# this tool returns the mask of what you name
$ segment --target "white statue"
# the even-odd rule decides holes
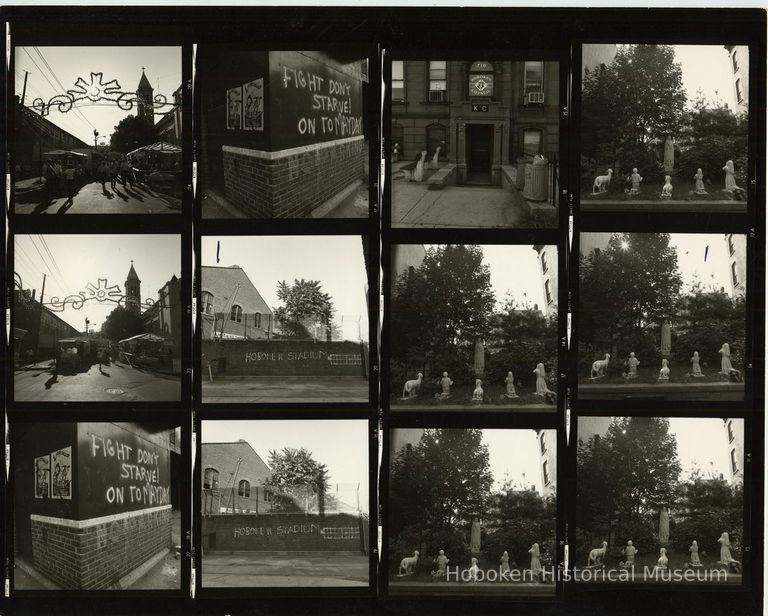
[[[702,567],[703,565],[700,560],[699,554],[699,550],[698,545],[696,540],[693,540],[691,546],[689,547],[690,557],[690,561],[688,564],[692,567]]]
[[[720,543],[720,559],[718,562],[722,564],[728,565],[732,563],[739,563],[732,556],[730,549],[730,543],[729,536],[727,532],[723,532],[717,542]]]
[[[661,507],[659,515],[659,541],[662,546],[666,546],[669,542],[670,536],[670,525],[669,512],[667,507]]]
[[[402,399],[412,398],[417,396],[419,392],[423,377],[423,373],[418,373],[417,379],[409,380],[404,384]]]
[[[545,396],[548,394],[552,394],[551,390],[548,389],[546,382],[546,371],[543,363],[538,363],[536,368],[533,372],[536,376],[536,389],[535,394],[541,396]]]
[[[476,554],[480,552],[481,546],[481,529],[479,520],[476,518],[474,518],[471,525],[470,534],[470,551],[472,554]]]
[[[609,168],[606,175],[601,175],[596,177],[593,184],[593,194],[601,193],[606,191],[611,181],[613,173],[613,170]]]
[[[667,135],[664,145],[664,162],[663,162],[665,171],[667,174],[671,174],[674,168],[674,144],[671,135]]]
[[[532,163],[534,165],[546,165],[548,161],[547,160],[543,155],[538,154],[533,156]]]
[[[596,378],[600,377],[605,376],[610,360],[610,354],[606,352],[604,359],[593,362],[590,375],[591,378]]]
[[[704,178],[703,173],[701,168],[697,168],[697,172],[694,176],[695,184],[695,194],[703,195],[708,194],[705,188],[704,182]]]
[[[668,567],[668,562],[667,549],[663,547],[660,550],[660,555],[657,561],[656,568],[662,571],[666,570]]]
[[[692,364],[692,376],[696,378],[700,378],[704,376],[700,366],[700,360],[699,355],[696,350],[690,360]]]
[[[510,571],[509,560],[509,556],[507,551],[505,550],[500,558],[500,571],[502,574]]]
[[[469,571],[470,575],[470,579],[473,583],[478,582],[480,570],[478,564],[478,559],[475,557],[471,557],[471,565]]]
[[[665,320],[662,324],[661,329],[661,338],[660,342],[661,350],[661,355],[664,357],[669,357],[671,354],[671,327],[669,321]]]
[[[671,176],[667,175],[665,177],[665,182],[662,188],[661,197],[663,199],[671,199],[673,194],[673,187],[671,181]]]
[[[539,543],[534,543],[527,553],[531,554],[531,559],[530,568],[533,575],[536,576],[540,575],[543,569],[541,565]]]
[[[446,576],[447,569],[447,565],[450,561],[445,555],[444,550],[440,549],[438,555],[435,560],[437,567],[437,576],[442,577]]]
[[[482,403],[483,401],[484,392],[482,388],[482,379],[475,379],[475,389],[473,390],[472,401],[474,403]]]
[[[628,178],[631,184],[631,188],[629,192],[630,195],[636,195],[640,193],[640,184],[643,179],[639,174],[637,168],[633,168],[632,173]]]
[[[506,388],[506,392],[503,397],[510,398],[516,398],[520,397],[516,394],[516,392],[514,385],[514,379],[513,372],[509,370],[507,377],[505,378]]]
[[[659,373],[658,381],[668,381],[670,377],[670,369],[668,365],[668,359],[662,359],[662,366]]]
[[[629,567],[633,567],[635,564],[635,557],[638,551],[634,545],[632,540],[628,540],[626,547],[622,549],[622,553],[626,556],[625,566]]]
[[[413,573],[419,557],[419,551],[415,550],[412,557],[404,557],[401,561],[399,571],[399,575],[404,575]]]
[[[636,357],[634,352],[630,352],[630,355],[627,361],[627,365],[629,370],[627,377],[630,378],[638,378],[638,367],[640,364],[639,360]]]
[[[448,372],[444,372],[440,381],[441,393],[435,395],[436,398],[441,399],[447,399],[451,397],[450,389],[454,382],[448,377]]]
[[[441,150],[441,146],[437,146],[436,150],[433,156],[431,164],[431,168],[436,169],[438,168],[439,164],[438,162],[440,150]]]
[[[721,369],[720,373],[728,375],[734,370],[730,358],[731,355],[729,345],[728,343],[724,343],[719,351],[721,355]]]
[[[607,542],[603,541],[601,547],[592,549],[589,553],[587,566],[595,565],[601,565],[604,557],[605,557],[607,549]]]
[[[425,150],[421,152],[419,161],[417,163],[413,177],[416,182],[422,182],[424,173],[425,159],[427,155],[427,151]]]
[[[736,183],[734,175],[735,171],[733,162],[732,160],[728,160],[722,170],[725,171],[725,191],[732,192],[736,190],[740,190]]]

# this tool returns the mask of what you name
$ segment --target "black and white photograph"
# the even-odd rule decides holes
[[[367,402],[369,398],[367,239],[357,235],[320,236],[203,236],[199,310],[202,341],[202,399],[204,403],[304,402]]]
[[[654,584],[741,585],[744,554],[744,420],[736,418],[693,417],[679,418],[657,417],[602,417],[580,416],[578,421],[577,488],[575,509],[577,522],[573,576],[576,582]]]
[[[533,58],[529,61],[467,59],[463,61],[410,59],[396,58],[391,63],[390,99],[391,103],[391,228],[556,228],[559,201],[560,73],[559,62]]]
[[[13,327],[13,381],[15,402],[154,402],[181,401],[182,321],[181,237],[177,235],[46,234],[42,235],[16,235],[12,240],[14,259],[12,319]]]
[[[555,412],[558,386],[558,268],[557,247],[553,245],[478,245],[448,244],[442,245],[398,244],[391,247],[391,286],[389,325],[389,383],[390,409],[401,411],[453,411],[462,410]]]
[[[368,424],[366,420],[238,420],[234,421],[203,421],[200,469],[202,482],[202,572],[202,587],[288,587],[292,589],[306,587],[368,587],[370,574]]]
[[[711,401],[744,399],[746,327],[746,236],[738,234],[601,233],[580,233],[578,320],[578,366],[579,398],[584,399],[617,399],[644,398]]]
[[[581,114],[581,208],[585,211],[721,212],[726,214],[747,212],[749,115],[749,45],[733,45],[584,44],[582,49]]]
[[[369,60],[361,50],[292,51],[247,49],[201,44],[197,52],[196,82],[200,95],[202,141],[201,164],[202,217],[218,219],[253,218],[266,219],[327,218],[369,218],[369,146],[376,134],[370,134],[367,118],[379,110],[368,106],[374,83],[369,83]]]
[[[179,558],[181,531],[182,484],[188,481],[182,469],[181,428],[172,424],[108,422],[13,422],[10,429],[11,457],[10,477],[13,483],[13,518],[14,530],[13,589],[55,591],[181,590],[181,562]]]
[[[181,214],[183,198],[182,153],[182,47],[73,46],[20,46],[14,48],[14,114],[12,163],[13,181],[13,211],[17,214]]]
[[[390,478],[388,500],[388,563],[389,594],[438,595],[466,594],[477,595],[554,595],[556,560],[556,495],[557,443],[555,430],[507,429],[397,428],[390,431]]]

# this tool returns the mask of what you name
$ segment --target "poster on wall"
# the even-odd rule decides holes
[[[243,130],[250,130],[263,131],[264,124],[263,121],[263,78],[259,78],[243,85],[243,97],[245,100],[244,121]]]
[[[227,130],[238,130],[242,128],[242,117],[243,113],[242,96],[242,87],[227,89]]]
[[[71,461],[72,457],[71,452],[71,447],[67,447],[56,451],[51,454],[51,466],[53,469],[53,479],[52,484],[51,497],[55,499],[71,499],[72,495],[71,488]]]
[[[50,456],[48,455],[35,458],[35,498],[38,499],[50,498]]]

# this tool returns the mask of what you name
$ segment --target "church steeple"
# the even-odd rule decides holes
[[[141,311],[141,293],[140,286],[141,282],[133,266],[133,260],[131,260],[131,266],[125,282],[125,308],[139,315]]]
[[[154,127],[154,91],[145,73],[145,68],[142,66],[142,75],[136,91],[137,99],[137,113],[138,117],[144,118]]]

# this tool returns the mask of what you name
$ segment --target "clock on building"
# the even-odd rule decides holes
[[[469,95],[475,97],[479,96],[488,97],[493,96],[494,84],[494,76],[491,74],[471,74],[469,80]]]

